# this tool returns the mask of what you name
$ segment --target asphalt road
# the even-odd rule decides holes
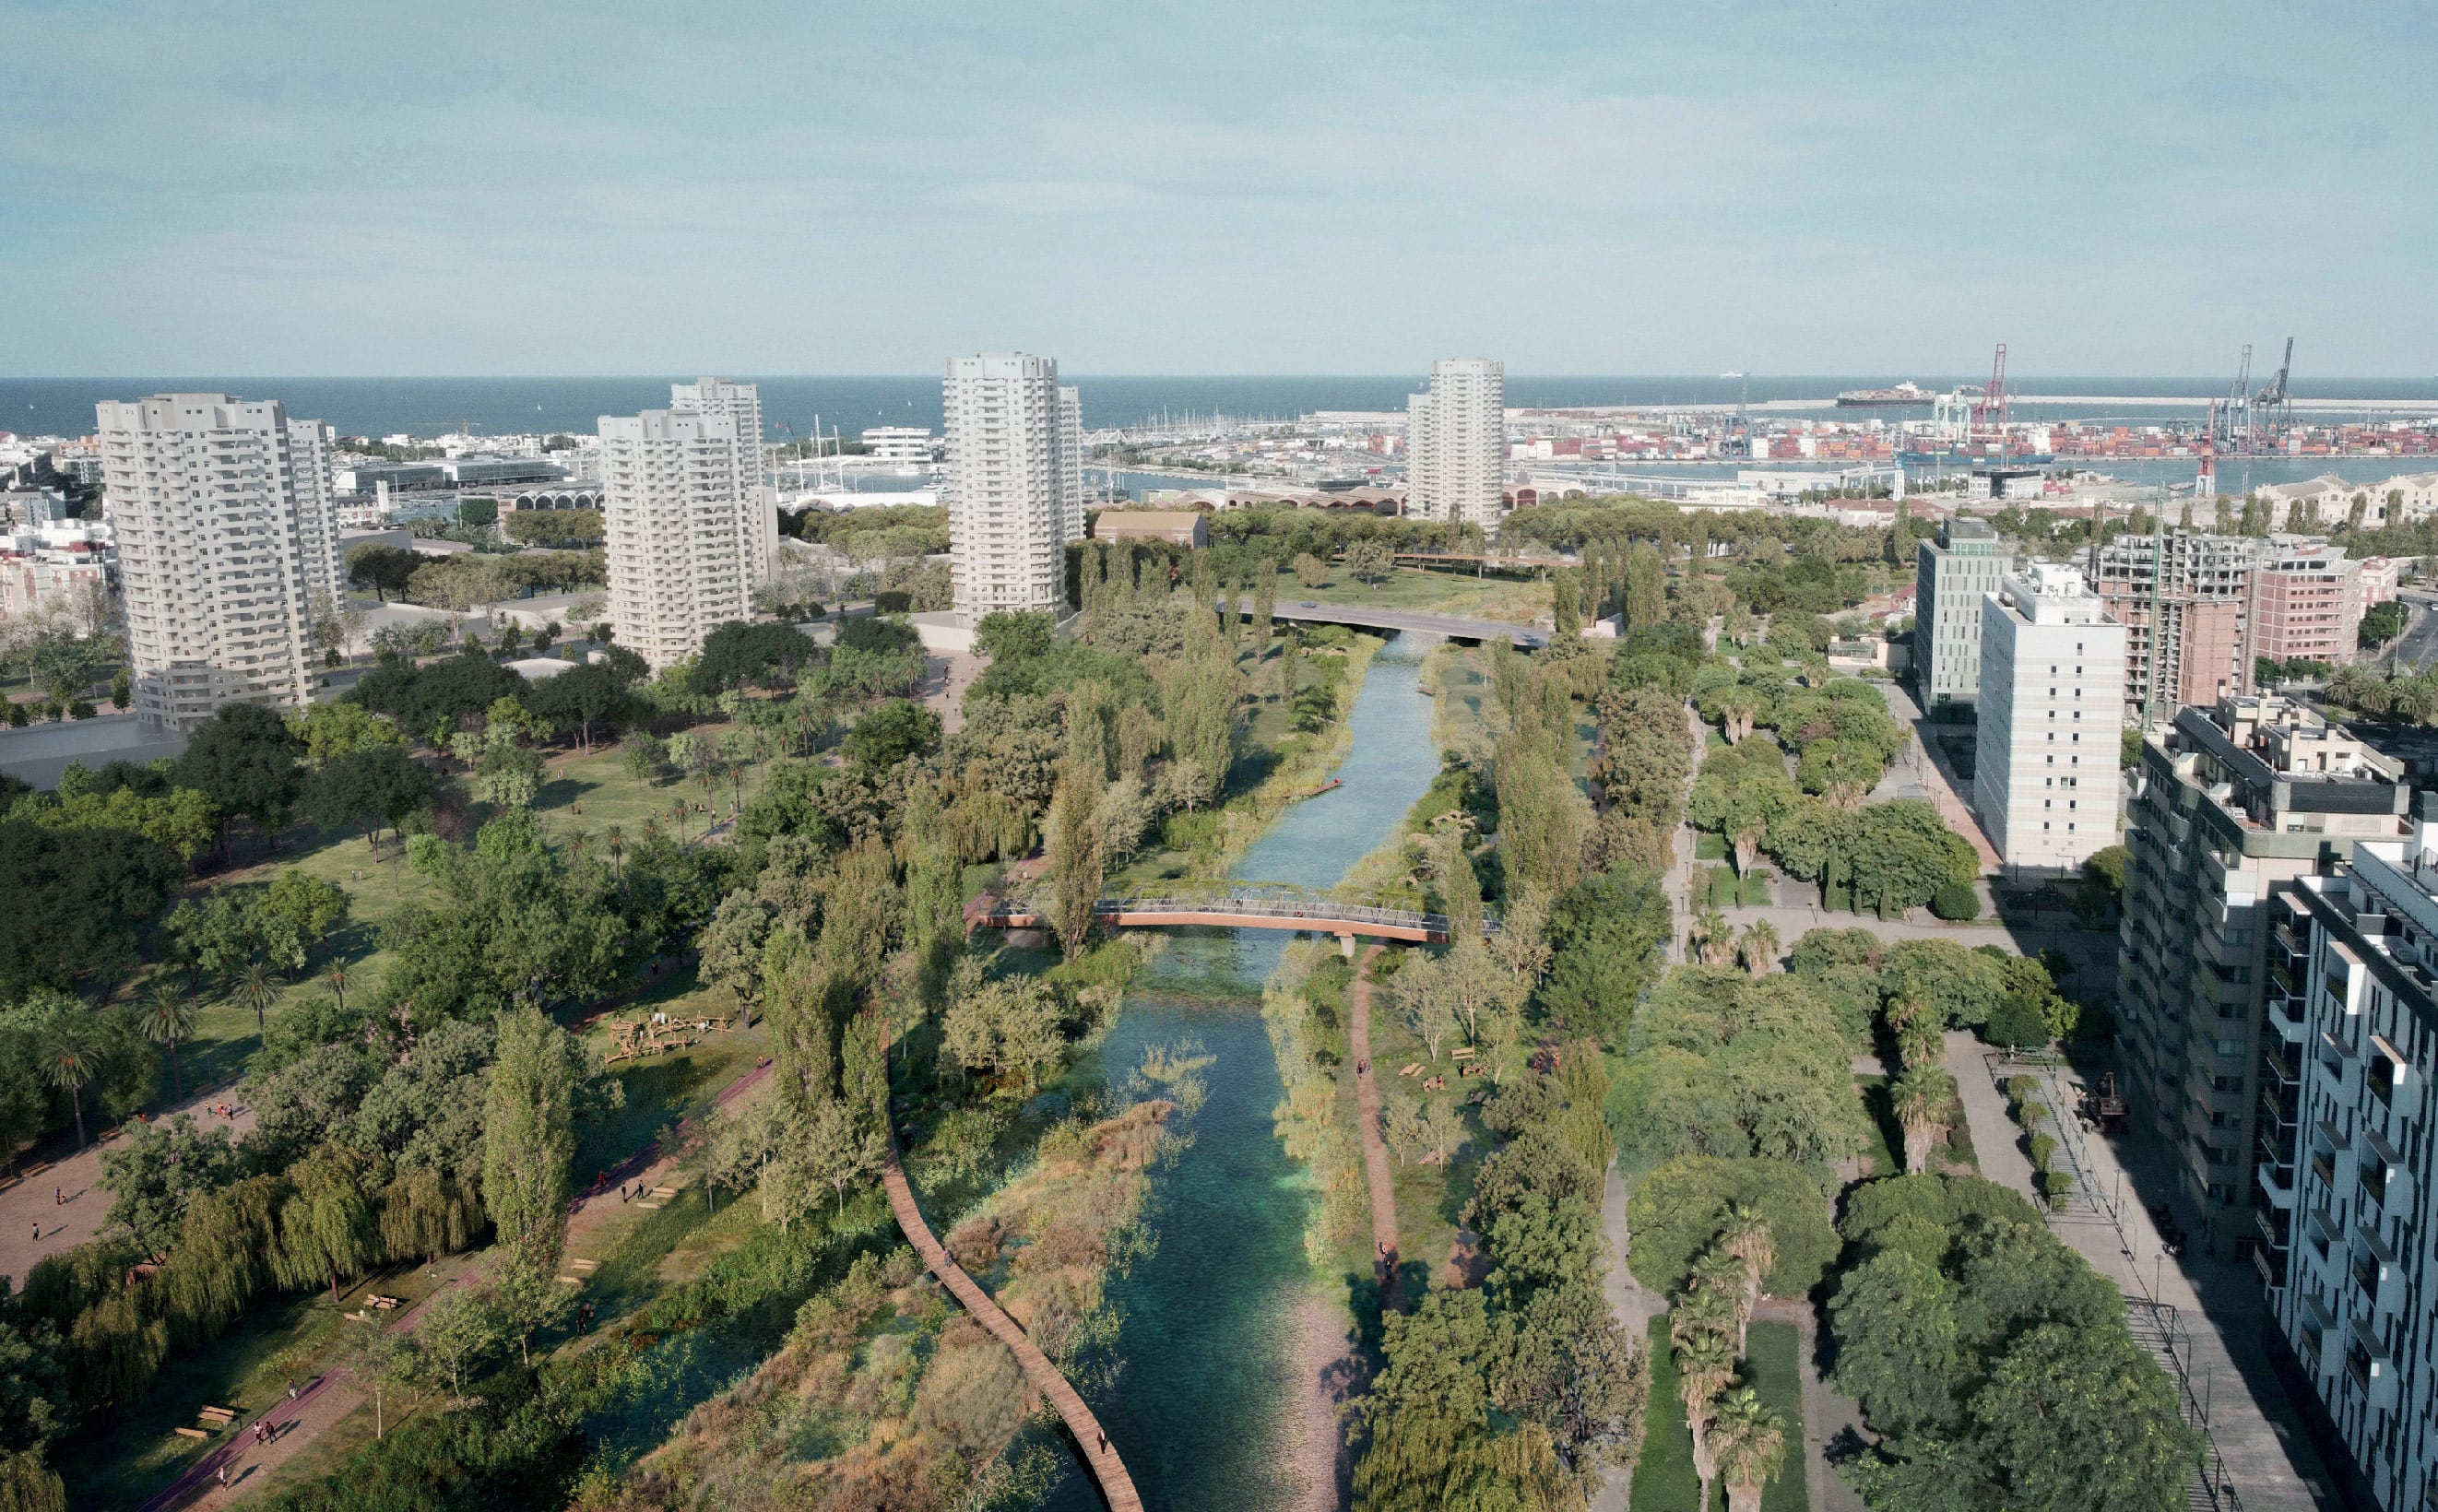
[[[2438,613],[2432,613],[2433,597],[2409,592],[2398,596],[2410,614],[2408,627],[2392,647],[2395,664],[2400,668],[2427,669],[2438,660]]]
[[[1274,618],[1286,621],[1334,623],[1364,628],[1435,633],[1454,639],[1478,641],[1505,638],[1525,648],[1538,648],[1546,644],[1547,635],[1525,625],[1412,611],[1284,600],[1276,605]]]

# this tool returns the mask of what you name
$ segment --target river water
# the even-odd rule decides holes
[[[1259,1012],[1261,989],[1292,935],[1265,930],[1185,931],[1138,981],[1107,1040],[1104,1059],[1114,1069],[1139,1064],[1145,1046],[1193,1038],[1216,1058],[1204,1073],[1210,1098],[1192,1124],[1192,1144],[1155,1180],[1150,1218],[1157,1249],[1109,1289],[1124,1318],[1117,1346],[1124,1365],[1115,1386],[1091,1403],[1150,1506],[1178,1512],[1283,1512],[1307,1503],[1293,1449],[1312,1397],[1298,1375],[1299,1311],[1314,1284],[1301,1239],[1313,1199],[1303,1169],[1281,1151],[1270,1116],[1283,1090]],[[1391,835],[1438,771],[1430,699],[1421,692],[1420,668],[1431,642],[1410,635],[1392,640],[1373,660],[1352,714],[1352,748],[1337,771],[1345,785],[1291,808],[1233,870],[1240,878],[1329,887]],[[1098,1496],[1072,1474],[1047,1504],[1069,1512],[1099,1506]]]

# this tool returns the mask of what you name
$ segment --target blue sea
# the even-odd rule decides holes
[[[436,434],[470,424],[486,432],[591,431],[601,415],[667,406],[670,384],[696,374],[626,378],[305,378],[267,376],[209,378],[0,378],[0,430],[31,435],[83,435],[93,431],[95,403],[168,391],[215,392],[282,399],[294,415],[323,419],[345,434]],[[1210,414],[1288,419],[1320,410],[1401,411],[1421,375],[1319,377],[1163,377],[1069,375],[1081,394],[1085,425],[1094,429],[1156,422],[1163,415]],[[941,381],[933,376],[736,376],[760,384],[768,440],[777,441],[835,430],[851,436],[866,427],[888,425],[941,426]],[[1509,404],[1521,407],[1736,402],[1741,386],[1736,379],[1708,377],[1510,377],[1506,380]],[[2225,392],[2224,378],[2015,377],[2010,385],[2023,394],[2204,396]],[[1913,374],[1751,378],[1752,400],[1827,398],[1845,389],[1886,385],[1907,377],[1933,390],[1981,380],[1977,376]],[[2296,396],[2438,400],[2438,380],[2338,379],[2295,382]],[[2016,403],[2014,418],[2094,418],[2104,413],[2126,422],[2198,419],[2190,407],[2099,411],[2091,407],[2036,407]],[[1886,409],[1847,414],[1918,413]]]

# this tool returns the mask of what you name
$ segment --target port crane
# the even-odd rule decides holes
[[[2261,444],[2258,449],[2267,450],[2281,448],[2290,422],[2291,405],[2288,384],[2294,338],[2288,336],[2280,366],[2270,382],[2255,394],[2252,400],[2255,435]]]
[[[1723,457],[1750,459],[1753,454],[1751,434],[1748,418],[1749,390],[1749,375],[1743,371],[1721,374],[1722,378],[1730,378],[1739,379],[1741,383],[1734,428],[1730,435],[1722,440],[1719,454]]]
[[[1971,413],[1974,439],[1990,439],[2004,443],[2008,416],[2008,402],[2005,387],[2006,343],[2003,342],[1996,343],[1991,377],[1980,398],[1973,404]]]

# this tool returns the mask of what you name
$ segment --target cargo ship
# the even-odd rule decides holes
[[[1934,401],[1934,394],[1910,380],[1905,380],[1890,388],[1851,390],[1838,393],[1835,398],[1836,406],[1843,408],[1860,408],[1925,405]]]

